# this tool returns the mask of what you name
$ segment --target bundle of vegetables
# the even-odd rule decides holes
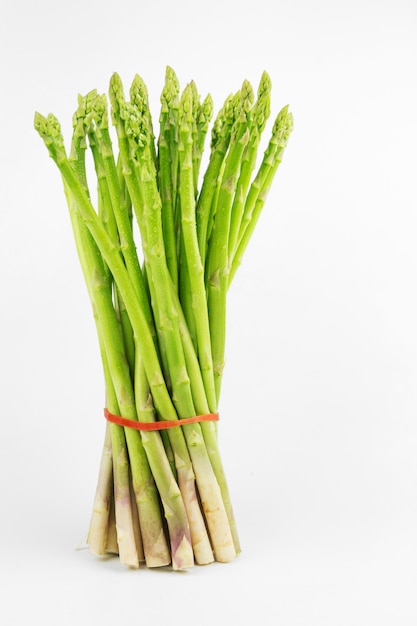
[[[273,124],[271,137],[257,166],[257,153],[270,110],[270,78],[263,73],[256,98],[247,80],[237,93],[228,97],[212,125],[210,151],[204,176],[200,176],[203,149],[214,107],[210,95],[201,101],[193,81],[181,93],[175,72],[168,67],[162,95],[158,138],[154,134],[146,86],[136,74],[126,100],[120,76],[112,75],[109,91],[111,118],[117,138],[117,150],[112,143],[107,97],[94,91],[80,98],[73,119],[73,134],[69,154],[65,149],[59,122],[54,116],[35,114],[35,126],[61,173],[77,249],[94,314],[103,368],[106,394],[106,432],[87,545],[96,554],[115,553],[128,566],[136,569],[143,560],[148,567],[171,565],[175,569],[233,559],[240,550],[230,496],[219,450],[217,432],[218,407],[224,361],[227,292],[252,234],[292,129],[292,116],[284,106]],[[90,149],[97,179],[97,193],[91,194],[87,181],[86,148]]]

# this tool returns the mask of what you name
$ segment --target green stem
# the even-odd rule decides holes
[[[178,285],[178,259],[174,217],[174,210],[173,193],[171,175],[171,164],[166,136],[161,135],[158,144],[159,149],[158,153],[159,161],[159,186],[162,204],[162,216],[163,232],[167,263],[171,278],[175,285]]]
[[[105,166],[103,157],[103,153],[96,133],[91,130],[88,134],[89,139],[89,143],[93,157],[98,183],[98,214],[115,246],[119,248],[120,244],[119,233],[113,209],[113,204],[120,204],[120,211],[127,216],[129,222],[129,201],[122,187],[118,173],[117,172],[118,182],[112,180],[108,181],[108,176],[113,177],[115,173],[111,164]],[[132,378],[134,371],[135,350],[133,333],[127,312],[120,294],[116,287],[114,295],[115,304],[123,338],[125,351]],[[134,272],[138,271],[134,262]],[[109,186],[112,191],[110,194]],[[109,158],[111,162],[111,154]]]
[[[238,239],[239,231],[244,210],[245,202],[253,171],[255,166],[259,143],[268,118],[270,113],[270,100],[271,82],[268,75],[265,71],[262,76],[258,90],[258,98],[251,111],[249,128],[250,130],[250,137],[248,145],[243,156],[240,174],[236,192],[231,211],[231,218],[228,251],[229,258],[232,259],[238,243]]]
[[[92,305],[97,328],[104,373],[107,399],[110,411],[118,413],[119,408],[114,391],[113,382],[106,352],[106,345],[100,309],[98,302],[102,289],[109,288],[108,274],[104,270],[99,253],[80,219],[69,188],[65,184],[72,225],[78,251]],[[121,562],[135,569],[139,565],[133,526],[132,503],[130,498],[128,454],[123,429],[113,424],[110,429],[114,480],[116,525],[119,530],[118,535],[119,553]],[[101,481],[109,481],[109,469],[104,458],[104,473],[101,477]],[[92,531],[95,527],[97,520],[93,518],[90,528],[90,540],[93,546],[97,539],[93,539]],[[95,502],[94,510],[96,514],[100,511]],[[108,518],[108,508],[104,511]]]
[[[176,185],[174,179],[174,169],[176,169],[177,155],[176,122],[177,115],[179,86],[176,76],[172,69],[168,67],[166,71],[165,85],[161,97],[160,132],[158,143],[158,162],[159,186],[162,204],[162,222],[167,263],[174,285],[178,286],[178,254],[174,219],[176,199]]]
[[[252,183],[247,196],[242,220],[239,232],[238,243],[233,257],[231,260],[231,267],[229,279],[230,285],[240,264],[244,253],[255,228],[266,199],[269,190],[278,168],[282,160],[283,153],[288,142],[293,126],[293,118],[286,105],[279,113],[275,121],[272,131],[272,135],[264,154],[262,162]]]
[[[229,523],[235,549],[236,553],[240,553],[240,544],[229,490],[222,462],[217,439],[217,430],[215,422],[201,422],[200,427],[217,482],[220,488],[224,505]],[[187,371],[189,372],[192,383],[192,391],[194,404],[197,414],[202,415],[208,413],[216,412],[217,411],[208,405],[201,373],[190,335],[188,331],[185,319],[181,309],[178,310],[180,331],[183,343]]]
[[[195,82],[191,81],[187,86],[183,93],[182,98],[184,97],[185,92],[188,92],[191,100],[191,107],[190,111],[191,115],[192,155],[193,183],[194,187],[195,199],[198,195],[198,189],[199,175],[205,139],[213,111],[213,101],[209,94],[202,103],[196,86]]]
[[[187,259],[184,242],[184,236],[182,230],[178,233],[179,245],[179,275],[178,296],[182,310],[183,310],[189,332],[194,344],[194,348],[197,352],[197,338],[196,321],[194,316],[193,295],[191,288]]]
[[[202,264],[205,265],[205,260],[207,248],[207,235],[212,205],[217,183],[229,144],[233,119],[233,97],[229,96],[226,100],[216,119],[212,133],[212,149],[207,169],[205,173],[201,190],[198,198],[196,210],[196,220],[197,236]]]
[[[206,286],[208,298],[208,307],[210,326],[210,332],[215,384],[217,401],[219,400],[224,361],[226,322],[226,296],[229,270],[228,245],[232,203],[240,170],[242,157],[249,138],[247,113],[250,108],[252,99],[252,91],[250,85],[245,81],[241,93],[241,101],[239,114],[232,133],[231,143],[225,164],[221,187],[219,192],[218,205],[209,246],[206,270]]]
[[[127,448],[122,428],[112,425],[108,431],[111,439],[105,441],[92,519],[90,524],[89,541],[93,551],[103,554],[107,534],[110,499],[103,498],[103,489],[107,488],[111,476],[113,477],[115,510],[118,532],[119,553],[121,562],[136,569],[139,565],[133,526],[132,505],[130,493]],[[66,196],[78,254],[93,310],[98,336],[105,380],[106,394],[113,410],[117,412],[118,407],[105,348],[105,341],[96,299],[99,292],[103,285],[110,286],[110,276],[92,239],[79,216],[70,188],[64,178],[64,189]],[[85,194],[89,197],[85,166],[85,143],[82,105],[89,104],[89,98],[80,101],[80,106],[74,118],[74,131],[71,149],[71,163]],[[112,472],[110,469],[108,452],[111,448]]]
[[[177,479],[179,488],[185,504],[195,559],[198,564],[207,564],[213,561],[213,555],[202,515],[197,500],[195,486],[195,478],[194,473],[183,434],[179,428],[171,428],[166,434],[168,438],[169,448],[175,454],[175,471],[174,475]],[[135,372],[135,396],[138,409],[138,418],[142,421],[156,421],[156,415],[141,356],[138,351]],[[156,455],[149,455],[152,472],[158,482],[164,479],[159,476],[161,470],[159,462],[152,464],[153,459],[157,460]],[[144,431],[141,436],[145,449],[152,444],[156,433]],[[176,515],[173,510],[166,509],[166,515],[169,524],[170,516]],[[162,439],[158,441],[163,448]]]
[[[181,139],[179,147],[180,165],[180,187],[181,209],[182,238],[186,258],[188,282],[188,292],[192,297],[192,316],[195,323],[197,351],[200,367],[203,378],[205,391],[209,406],[214,410],[217,405],[213,371],[213,363],[211,350],[209,321],[207,307],[207,300],[204,281],[204,270],[199,250],[197,237],[195,199],[193,181],[193,141],[191,124],[192,120],[192,98],[191,89],[186,89],[180,102],[180,135]]]

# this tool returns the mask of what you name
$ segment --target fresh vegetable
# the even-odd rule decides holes
[[[69,153],[65,148],[59,122],[54,116],[35,114],[35,126],[61,174],[76,244],[97,327],[106,393],[106,433],[88,538],[89,547],[94,554],[117,553],[124,564],[135,569],[143,560],[149,568],[171,564],[174,569],[232,559],[241,551],[233,511],[219,449],[216,423],[225,353],[227,292],[252,234],[292,129],[292,114],[284,106],[273,124],[271,138],[257,167],[257,154],[270,112],[271,80],[263,73],[256,99],[248,80],[237,93],[227,98],[212,125],[210,150],[204,175],[200,173],[205,142],[213,112],[213,102],[209,95],[202,102],[193,81],[181,93],[177,77],[168,67],[160,104],[159,135],[155,138],[145,82],[136,74],[127,99],[120,77],[115,73],[110,79],[109,100],[94,90],[80,98],[73,119],[73,134]],[[91,155],[97,177],[97,194],[91,194],[87,181],[87,150]],[[163,430],[140,430],[130,426],[172,420],[175,425]],[[208,420],[181,424],[182,419],[208,415]],[[119,425],[112,415],[130,420],[126,426]]]

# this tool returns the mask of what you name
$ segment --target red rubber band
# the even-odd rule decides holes
[[[183,419],[148,422],[143,422],[125,418],[111,413],[105,408],[104,413],[105,418],[110,422],[118,425],[144,431],[156,431],[198,422],[211,421],[219,421],[219,413],[206,414]]]

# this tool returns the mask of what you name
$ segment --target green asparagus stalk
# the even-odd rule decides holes
[[[125,217],[123,224],[125,230],[131,230],[130,201],[124,188],[124,181],[119,172],[115,173],[110,137],[105,133],[105,146],[103,151],[103,135],[100,130],[97,134],[94,124],[97,119],[101,120],[106,113],[102,111],[103,105],[102,99],[97,96],[96,92],[92,92],[84,98],[79,98],[80,107],[76,114],[77,122],[87,126],[86,120],[89,119],[90,124],[87,128],[88,141],[92,154],[98,182],[98,214],[114,244],[120,248],[120,239],[113,206],[120,207],[118,212]],[[114,294],[115,306],[121,328],[126,356],[130,371],[133,378],[135,354],[134,339],[129,318],[120,295],[116,289]],[[131,265],[134,273],[141,272],[134,252]],[[124,249],[128,245],[132,246],[133,236],[125,238]],[[99,108],[99,115],[97,115],[97,99]],[[90,113],[87,119],[86,113],[87,109]],[[106,157],[102,156],[104,151]]]
[[[199,194],[196,210],[197,235],[202,262],[204,267],[207,247],[209,225],[212,207],[218,180],[220,176],[225,157],[229,144],[232,126],[234,121],[234,104],[235,98],[229,95],[217,116],[212,130],[211,151],[209,163],[204,178],[201,190]]]
[[[271,185],[282,158],[286,146],[293,128],[293,118],[286,105],[279,113],[275,121],[272,131],[272,136],[265,152],[264,157],[256,176],[252,183],[246,199],[242,222],[240,227],[237,248],[233,256],[229,279],[229,284],[231,283],[240,264],[244,253],[257,223]]]
[[[78,253],[94,313],[102,358],[108,400],[113,410],[118,411],[118,407],[109,368],[102,329],[96,305],[97,296],[104,285],[110,286],[110,276],[101,262],[100,256],[82,222],[79,218],[70,189],[64,180],[64,188],[66,195]],[[111,449],[112,453],[116,525],[118,529],[119,553],[121,562],[132,568],[137,568],[139,564],[134,533],[132,507],[130,492],[127,450],[123,430],[112,424],[110,431]],[[105,442],[95,502],[96,507],[93,513],[88,540],[93,551],[99,554],[104,554],[107,532],[110,497],[105,491],[108,484],[110,470],[106,456],[110,442]],[[88,194],[85,166],[85,150],[86,146],[83,116],[87,117],[87,99],[79,101],[79,107],[73,121],[74,130],[71,148],[70,160],[84,190]],[[60,137],[60,127],[50,118],[50,128],[55,137],[59,150],[63,150],[63,143]]]
[[[271,80],[265,71],[262,76],[258,90],[258,98],[250,112],[249,125],[250,138],[246,149],[242,159],[241,169],[236,191],[231,212],[231,219],[228,252],[229,258],[233,258],[236,247],[247,194],[253,172],[256,162],[257,153],[260,140],[267,121],[270,114],[270,102]]]
[[[249,139],[248,120],[248,112],[252,104],[253,93],[250,85],[246,80],[242,86],[239,113],[233,128],[230,145],[225,164],[212,233],[209,244],[206,272],[206,286],[208,297],[208,305],[214,374],[217,400],[219,400],[222,375],[224,364],[225,336],[226,320],[226,295],[229,278],[228,244],[232,203],[240,171],[242,157]]]
[[[201,162],[203,154],[205,140],[213,113],[213,101],[209,93],[201,103],[195,82],[191,81],[188,88],[191,92],[192,96],[192,105],[191,109],[193,113],[192,122],[192,151],[193,177],[195,194],[196,198],[198,194],[198,185]]]
[[[111,139],[108,128],[107,105],[105,96],[97,96],[93,101],[93,111],[98,149],[102,158],[103,167],[109,192],[112,211],[117,228],[120,249],[128,271],[132,279],[132,284],[143,293],[144,290],[143,279],[135,245],[130,219],[125,207],[121,201],[122,198],[118,174],[113,152]]]
[[[162,206],[162,221],[167,264],[174,285],[178,287],[178,250],[174,219],[176,199],[176,191],[174,181],[174,172],[177,166],[176,145],[177,141],[176,134],[176,119],[177,115],[175,111],[178,107],[178,99],[179,85],[175,74],[171,68],[167,68],[164,87],[161,97],[160,132],[158,143],[158,162],[159,184]]]
[[[197,351],[200,367],[202,373],[206,397],[209,405],[214,412],[216,405],[216,395],[214,383],[213,362],[211,351],[210,332],[204,277],[204,271],[199,250],[197,236],[194,185],[194,178],[195,166],[193,162],[193,91],[191,85],[183,93],[180,104],[180,116],[179,120],[180,132],[179,157],[180,165],[180,188],[182,233],[188,273],[189,283],[188,291],[192,296],[192,312],[195,323]]]
[[[116,523],[118,530],[119,553],[121,562],[133,568],[137,568],[139,564],[134,533],[132,507],[130,495],[128,464],[128,456],[123,429],[113,424],[110,428],[110,442],[106,441],[103,453],[93,515],[90,525],[90,529],[88,541],[92,551],[98,554],[104,554],[107,534],[108,515],[110,499],[107,490],[111,474],[114,480],[114,490]],[[112,382],[104,344],[103,334],[96,303],[97,294],[104,284],[98,281],[94,271],[94,249],[88,250],[83,241],[88,238],[88,234],[83,232],[83,226],[79,221],[72,205],[70,193],[67,188],[67,193],[77,245],[82,255],[82,263],[88,283],[88,288],[93,306],[102,354],[107,399],[110,410],[118,412],[119,409]],[[113,462],[112,473],[109,464],[111,458]],[[107,278],[102,272],[102,278],[105,282]],[[110,450],[113,456],[108,458]]]
[[[186,159],[192,159],[192,176],[194,188],[194,201],[190,202],[194,215],[195,213],[195,201],[198,195],[198,180],[204,143],[212,113],[213,104],[210,95],[201,104],[195,83],[192,81],[186,89],[191,95],[190,118],[188,123],[190,127],[190,136],[187,140],[191,153]],[[180,276],[179,294],[181,303],[190,333],[197,351],[199,330],[195,318],[196,304],[191,283],[193,268],[189,269],[188,265],[190,261],[186,249],[187,245],[184,240],[183,223],[183,213],[180,200],[177,204],[177,217],[180,224],[178,235],[179,242]],[[189,182],[189,174],[186,169],[183,175]],[[184,145],[184,141],[179,143],[178,156],[180,156],[181,144]],[[178,131],[180,134],[180,122],[178,122]],[[196,224],[196,215],[192,219]],[[181,174],[178,178],[181,182]]]
[[[111,429],[115,484],[116,521],[120,557],[124,563],[123,552],[128,536],[130,549],[132,549],[132,536],[136,539],[133,525],[135,517],[134,508],[138,506],[146,523],[143,529],[147,563],[150,567],[164,565],[170,563],[170,555],[163,537],[158,498],[144,453],[135,433],[126,428],[126,442],[122,427],[111,425]],[[111,308],[111,298],[109,289],[105,289],[99,278],[98,268],[90,266],[93,277],[92,287],[94,295],[93,305],[96,312],[100,340],[104,345],[104,356],[103,360],[105,371],[107,406],[112,413],[126,413],[121,399],[123,392],[118,393],[114,386],[115,375],[114,368],[115,360],[118,368],[123,355],[115,313]],[[130,513],[120,518],[118,511],[126,502],[130,502],[130,488],[129,465],[132,469],[136,503],[130,507]],[[103,308],[107,310],[112,328],[110,335]],[[135,562],[128,563],[131,567],[139,564]],[[126,443],[130,450],[128,458]],[[79,223],[79,228],[82,229],[83,225]],[[84,232],[84,238],[89,235]],[[83,249],[87,250],[84,242]],[[114,354],[108,354],[113,350]],[[133,450],[135,454],[132,460]]]
[[[201,422],[201,429],[213,470],[222,495],[222,497],[230,527],[236,554],[240,553],[240,543],[229,490],[218,446],[217,433],[215,422]],[[209,407],[207,401],[205,394],[204,385],[199,366],[190,335],[187,331],[186,322],[182,313],[179,311],[180,330],[183,343],[187,369],[193,382],[192,388],[194,404],[197,414],[201,415],[216,411]]]

